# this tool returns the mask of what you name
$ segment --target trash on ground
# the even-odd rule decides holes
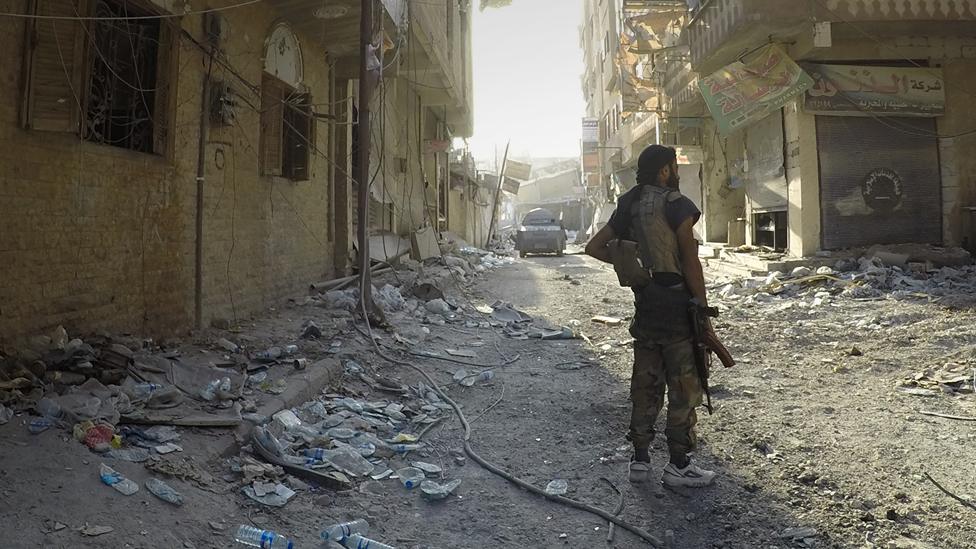
[[[421,470],[428,474],[439,474],[444,470],[439,466],[434,464],[418,461],[414,461],[410,463],[411,466]]]
[[[555,479],[548,483],[545,489],[546,493],[552,495],[565,495],[568,490],[568,482],[563,479]]]
[[[252,485],[243,487],[243,492],[251,499],[265,505],[276,507],[281,507],[287,504],[290,499],[297,494],[282,483],[273,484],[256,481]]]
[[[164,501],[177,506],[182,505],[184,500],[182,495],[164,482],[154,478],[150,478],[145,481],[145,487],[153,494]]]
[[[103,483],[113,488],[124,495],[132,495],[139,491],[139,485],[128,479],[107,465],[101,463],[100,470],[100,477]]]
[[[396,471],[396,475],[407,489],[412,489],[418,486],[425,478],[424,470],[414,467],[405,467]]]
[[[93,525],[89,525],[87,524],[78,530],[82,535],[90,537],[94,537],[106,534],[114,531],[114,528],[109,526]]]
[[[442,484],[429,480],[423,480],[420,484],[421,496],[428,500],[439,500],[447,498],[462,482],[461,479],[456,479],[449,482]]]
[[[622,325],[623,319],[615,317],[605,316],[600,315],[592,317],[591,321],[598,323],[614,326]]]

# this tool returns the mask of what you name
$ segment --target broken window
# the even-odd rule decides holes
[[[167,123],[172,46],[171,31],[153,12],[113,0],[33,0],[30,12],[43,18],[29,20],[28,29],[28,46],[25,50],[25,89],[22,119],[25,127],[40,130],[78,133],[86,140],[142,152],[164,154],[168,138]],[[82,23],[80,17],[99,18]]]
[[[262,79],[261,135],[262,161],[262,173],[266,175],[277,175],[298,181],[310,179],[310,154],[314,147],[314,126],[310,95],[298,91],[275,77],[265,73]]]

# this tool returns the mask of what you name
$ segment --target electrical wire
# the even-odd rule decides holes
[[[7,17],[25,19],[50,20],[87,21],[105,21],[170,19],[230,10],[255,4],[262,2],[264,0],[247,0],[247,1],[227,6],[202,10],[192,11],[176,14],[163,14],[139,16],[113,16],[109,17],[89,16],[58,16],[5,12],[0,12],[0,17]]]

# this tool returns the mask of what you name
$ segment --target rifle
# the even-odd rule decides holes
[[[729,368],[735,365],[735,361],[729,352],[717,338],[714,333],[709,327],[708,318],[717,318],[719,313],[716,307],[706,307],[700,304],[697,299],[692,299],[688,310],[693,333],[693,344],[696,367],[706,400],[706,408],[711,416],[713,410],[708,382],[711,358],[708,351],[714,352],[722,363],[724,367]]]

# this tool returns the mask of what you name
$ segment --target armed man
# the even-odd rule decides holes
[[[631,383],[632,413],[628,437],[635,447],[629,470],[631,482],[646,482],[649,477],[650,464],[649,446],[655,434],[654,425],[664,404],[665,388],[668,396],[666,435],[670,458],[662,473],[661,482],[674,487],[702,487],[711,484],[716,474],[693,464],[690,453],[696,448],[696,409],[708,394],[708,351],[714,351],[727,367],[735,363],[717,338],[707,317],[717,315],[716,309],[708,308],[704,277],[693,229],[701,214],[693,202],[680,193],[676,149],[652,144],[642,152],[638,160],[637,185],[619,198],[617,207],[607,224],[587,244],[585,253],[601,261],[613,264],[621,285],[631,287],[634,292],[636,311],[629,329],[634,339],[634,362]],[[710,397],[706,406],[711,413]]]

